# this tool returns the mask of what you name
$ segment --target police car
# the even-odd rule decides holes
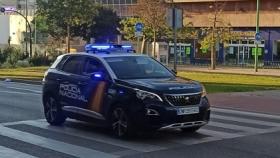
[[[108,47],[92,45],[87,47],[87,53],[66,54],[59,56],[50,68],[46,71],[43,81],[43,101],[45,118],[49,124],[57,126],[63,124],[67,118],[71,118],[86,121],[92,122],[98,125],[103,125],[111,128],[114,134],[119,137],[125,137],[130,136],[139,131],[153,131],[161,129],[180,129],[184,132],[194,132],[204,125],[208,123],[210,115],[210,105],[206,95],[205,88],[198,82],[190,80],[186,80],[176,77],[176,73],[170,70],[159,62],[148,56],[131,53],[129,46],[119,46]],[[114,50],[118,47],[118,51]],[[90,46],[92,50],[90,53]]]

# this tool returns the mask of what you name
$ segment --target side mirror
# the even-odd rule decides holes
[[[172,72],[176,75],[177,75],[177,71],[176,71],[173,69],[171,69]]]
[[[91,74],[91,79],[95,81],[104,81],[105,79],[106,78],[104,73],[102,72],[95,72]]]

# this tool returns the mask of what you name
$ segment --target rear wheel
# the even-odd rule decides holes
[[[181,131],[185,133],[195,133],[198,129],[199,131],[200,127],[192,127],[188,128],[181,128]]]
[[[55,98],[51,96],[47,96],[45,100],[44,98],[44,111],[45,117],[48,123],[52,125],[58,126],[63,124],[65,122],[66,118],[62,111],[61,107]]]
[[[131,120],[126,110],[123,108],[119,106],[117,106],[112,110],[111,117],[111,125],[114,135],[115,135],[120,138],[126,138],[133,135],[134,133],[132,125]]]

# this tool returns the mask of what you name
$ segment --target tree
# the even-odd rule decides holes
[[[204,35],[201,41],[200,40],[201,48],[201,49],[208,50],[206,49],[211,48],[211,69],[215,70],[214,69],[216,68],[216,44],[219,43],[223,43],[227,42],[232,38],[231,31],[232,30],[231,27],[230,23],[225,22],[224,20],[220,18],[220,16],[226,3],[227,2],[219,2],[216,0],[208,7],[213,10],[213,13],[210,18],[209,16],[209,21],[211,25],[210,27],[206,28],[202,28],[202,32],[204,32]]]
[[[70,50],[70,38],[74,36],[76,32],[80,32],[79,28],[82,28],[78,26],[85,25],[89,26],[92,21],[92,17],[96,15],[96,7],[94,1],[90,0],[53,0],[49,1],[41,0],[37,0],[38,7],[37,14],[41,16],[46,17],[46,23],[48,26],[48,33],[53,37],[57,39],[59,39],[67,37],[67,47],[68,53]]]
[[[135,34],[135,24],[139,22],[144,23],[142,22],[144,21],[139,18],[131,17],[133,18],[128,18],[124,19],[120,22],[121,26],[121,32],[123,36],[126,40],[133,41],[137,40],[136,39]],[[186,41],[190,39],[193,39],[197,37],[197,32],[190,22],[189,24],[179,29],[177,33],[178,37],[178,40],[182,41]],[[160,29],[156,36],[156,39],[160,39],[165,41],[169,41],[173,40],[173,33],[172,29],[167,26],[168,25],[163,25]],[[144,47],[145,42],[148,40],[153,40],[153,29],[150,27],[145,26],[143,30],[142,42],[141,49],[141,53],[143,53]]]
[[[139,22],[143,23],[143,21],[139,18],[131,17],[133,18],[128,18],[124,19],[120,22],[121,28],[121,32],[124,38],[125,39],[130,41],[134,41],[136,40],[135,33],[135,24]],[[147,26],[145,26],[143,30],[142,42],[141,47],[141,51],[139,52],[143,53],[145,44],[146,41],[153,38],[153,32],[151,28]]]
[[[99,42],[100,43],[112,41],[114,40],[117,34],[119,34],[118,28],[120,27],[120,19],[114,11],[110,8],[102,6],[97,6],[96,9],[97,13],[95,16],[91,17],[91,22],[88,24],[86,23],[81,26],[80,32],[78,32],[77,36],[79,36],[83,37],[86,41],[90,41],[90,38],[94,37],[95,38],[95,42]]]
[[[145,27],[151,28],[151,29],[153,33],[153,40],[154,44],[156,42],[157,38],[157,36],[161,30],[161,29],[166,28],[166,14],[165,10],[166,10],[165,6],[164,1],[160,0],[138,0],[138,3],[136,7],[136,10],[140,19],[143,21]],[[155,44],[153,46],[153,55],[155,55]]]

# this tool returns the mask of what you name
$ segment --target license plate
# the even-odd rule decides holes
[[[191,107],[187,108],[181,108],[177,109],[177,115],[183,115],[194,114],[199,113],[199,107]]]

